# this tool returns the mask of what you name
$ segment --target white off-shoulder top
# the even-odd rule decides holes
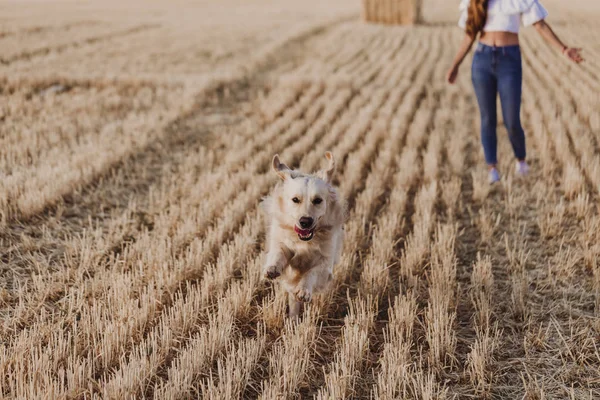
[[[518,33],[521,22],[525,26],[529,26],[547,17],[548,13],[538,0],[489,0],[488,5],[488,12],[485,26],[483,28],[484,32],[502,31],[507,32]],[[459,8],[461,14],[458,25],[465,30],[468,14],[468,8],[470,0],[461,0]]]

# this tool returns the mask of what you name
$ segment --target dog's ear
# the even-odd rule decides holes
[[[329,200],[333,203],[335,203],[336,202],[338,198],[337,195],[337,191],[331,186],[329,186]]]
[[[335,160],[333,155],[331,152],[327,151],[325,154],[325,156],[328,161],[327,167],[322,171],[323,178],[326,182],[330,183],[332,180],[335,169]]]
[[[277,154],[273,157],[272,166],[273,169],[281,179],[284,180],[290,177],[290,171],[291,171],[289,167],[280,161],[278,154]]]

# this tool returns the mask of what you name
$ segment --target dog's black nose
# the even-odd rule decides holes
[[[313,218],[309,217],[301,217],[299,220],[300,226],[305,229],[311,227],[313,223]]]

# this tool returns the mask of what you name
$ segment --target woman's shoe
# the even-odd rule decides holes
[[[524,160],[522,161],[517,161],[516,166],[516,171],[517,175],[521,176],[525,176],[528,175],[530,168],[526,161]]]
[[[498,170],[495,168],[490,168],[488,175],[488,179],[490,184],[500,181],[500,176]]]

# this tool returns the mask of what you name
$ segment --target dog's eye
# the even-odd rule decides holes
[[[295,203],[300,203],[300,201],[297,197],[293,197],[295,198],[292,198],[292,201]]]
[[[318,205],[322,203],[322,199],[320,198],[315,198],[314,200],[313,198],[313,203],[314,205]]]

